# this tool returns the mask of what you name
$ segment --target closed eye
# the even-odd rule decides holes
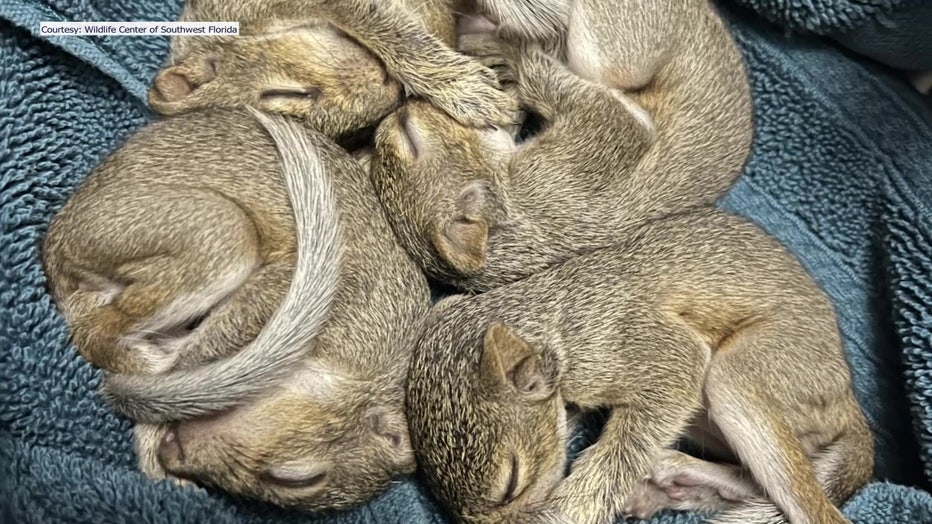
[[[320,99],[321,94],[321,89],[312,87],[304,88],[290,88],[278,87],[264,90],[260,95],[261,100],[266,101],[273,99],[314,100]]]
[[[284,488],[293,489],[311,488],[323,484],[327,477],[327,473],[324,472],[305,477],[288,475],[280,476],[272,472],[267,472],[261,475],[260,479]]]
[[[500,505],[506,505],[514,500],[520,494],[518,491],[518,486],[520,478],[520,464],[517,454],[513,453],[511,455],[510,474],[506,490]]]

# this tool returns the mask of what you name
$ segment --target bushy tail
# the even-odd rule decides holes
[[[196,417],[230,408],[258,395],[270,385],[282,378],[306,357],[310,342],[318,335],[329,317],[331,304],[335,296],[340,272],[340,238],[337,205],[326,167],[302,126],[283,117],[264,114],[254,110],[253,114],[261,122],[276,144],[293,210],[297,240],[297,262],[290,286],[279,308],[253,342],[229,358],[197,368],[160,375],[110,375],[105,378],[101,393],[116,411],[138,421],[157,423]]]
[[[772,502],[766,499],[754,499],[743,502],[732,509],[726,510],[717,514],[708,521],[708,524],[789,524],[789,521],[780,509]]]
[[[497,20],[505,36],[517,38],[523,40],[547,41],[561,38],[566,30],[569,16],[569,3],[563,0],[478,0],[480,8]]]

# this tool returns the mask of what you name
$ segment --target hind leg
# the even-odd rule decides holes
[[[108,371],[138,372],[157,372],[171,365],[173,356],[165,353],[159,341],[169,337],[172,331],[210,310],[241,284],[260,264],[257,232],[251,219],[239,206],[213,191],[154,185],[141,192],[101,191],[92,203],[67,215],[56,229],[59,247],[47,254],[51,265],[57,267],[72,283],[57,296],[72,327],[73,341],[87,360]]]
[[[269,263],[258,270],[226,300],[213,311],[206,316],[199,326],[188,335],[168,343],[174,348],[169,351],[178,355],[172,366],[173,369],[183,369],[199,365],[234,354],[256,338],[263,327],[275,312],[289,287],[294,267],[294,260]]]
[[[794,347],[788,346],[790,329],[762,322],[738,333],[715,355],[709,369],[705,386],[709,415],[741,462],[746,465],[766,494],[793,523],[827,524],[848,522],[831,502],[819,481],[813,464],[804,447],[790,418],[813,409],[814,402],[807,399],[806,388],[790,378],[793,370],[782,367],[791,365],[798,369],[807,364],[805,355],[796,355],[800,360],[792,364]],[[820,363],[811,363],[807,368],[807,373],[818,374]],[[721,515],[720,522],[731,522],[732,515]],[[812,419],[826,418],[826,412],[811,415]],[[755,502],[759,511],[766,511],[765,504]],[[813,377],[809,379],[824,382],[829,377]],[[820,401],[829,405],[833,401],[823,396]],[[790,360],[781,360],[789,354]],[[795,404],[795,410],[786,406]]]
[[[518,89],[523,105],[551,124],[525,143],[515,154],[517,165],[544,166],[569,165],[587,166],[587,177],[594,185],[596,181],[618,187],[618,172],[635,165],[649,149],[655,138],[652,117],[632,100],[609,88],[580,78],[550,56],[539,50],[531,49],[521,56],[518,71],[519,80]],[[617,143],[606,144],[605,136],[618,137]],[[636,183],[628,180],[627,185]]]
[[[583,78],[617,89],[628,91],[642,88],[650,83],[669,56],[671,44],[668,27],[672,24],[681,23],[677,18],[683,18],[683,14],[674,14],[678,7],[673,7],[673,12],[666,7],[667,2],[623,1],[608,3],[601,0],[577,0],[571,10],[567,41],[567,63],[570,69]]]
[[[601,370],[603,375],[593,380],[590,386],[602,392],[590,398],[593,405],[612,406],[612,411],[598,440],[575,461],[569,474],[554,490],[548,501],[559,513],[575,522],[599,524],[613,522],[620,513],[625,501],[643,478],[651,473],[653,465],[683,432],[701,407],[701,390],[708,348],[690,332],[671,322],[664,315],[640,317],[632,314],[626,321],[627,344],[641,346],[642,355],[662,355],[669,360],[663,368],[663,373],[647,374],[635,371],[628,365],[623,369],[606,366]],[[677,391],[659,402],[655,391]]]
[[[148,311],[132,316],[144,319],[117,341],[117,348],[123,349],[132,359],[141,360],[146,373],[160,373],[172,368],[182,359],[203,360],[202,353],[207,351],[198,343],[184,344],[186,340],[196,343],[197,337],[183,336],[185,325],[216,308],[218,304],[227,304],[232,296],[250,279],[257,263],[252,257],[233,257],[223,272],[211,271],[204,275],[199,264],[169,259],[162,264],[144,263],[132,272],[134,280],[139,281],[137,285],[130,286],[114,305],[122,311],[133,311],[128,302],[140,303],[149,300]]]
[[[194,286],[193,281],[205,280],[205,275],[199,274],[200,267],[167,255],[161,255],[134,260],[115,268],[106,275],[87,276],[81,282],[106,280],[106,284],[79,290],[68,297],[66,315],[71,326],[72,341],[85,359],[104,370],[131,373],[157,372],[170,366],[176,356],[165,343],[175,337],[170,333],[201,310],[211,307],[221,297],[208,285]],[[187,308],[178,302],[187,303]]]

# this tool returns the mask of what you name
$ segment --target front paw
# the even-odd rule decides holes
[[[166,474],[164,480],[170,482],[176,486],[183,489],[192,489],[197,491],[206,492],[204,488],[189,480],[176,477]]]
[[[520,59],[519,50],[513,45],[497,37],[493,34],[479,33],[462,35],[458,41],[458,51],[473,57],[496,74],[499,83],[504,86],[517,83],[518,76],[517,71],[517,65]]]
[[[514,123],[518,113],[518,104],[516,98],[501,90],[495,72],[469,57],[462,56],[462,60],[457,66],[446,71],[442,78],[438,79],[436,88],[422,94],[438,107],[462,124],[470,127],[485,128],[496,126],[506,126]]]

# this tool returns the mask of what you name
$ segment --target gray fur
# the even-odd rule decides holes
[[[135,420],[153,423],[188,418],[220,411],[249,400],[282,378],[307,356],[308,346],[320,331],[327,320],[338,283],[340,262],[338,209],[330,183],[326,160],[320,157],[308,139],[306,129],[293,121],[252,110],[252,114],[259,120],[274,140],[281,159],[282,170],[295,220],[295,230],[298,248],[295,272],[283,301],[254,341],[234,355],[222,361],[190,370],[183,370],[164,375],[107,375],[101,393],[115,410]]]
[[[165,114],[176,114],[203,107],[240,107],[247,105],[300,117],[327,135],[337,139],[371,125],[399,105],[407,91],[431,101],[462,123],[480,127],[511,122],[515,110],[514,101],[500,90],[494,74],[477,61],[454,51],[452,0],[397,0],[373,2],[366,0],[203,0],[189,3],[182,15],[182,21],[238,20],[241,33],[235,37],[176,37],[172,43],[172,63],[157,75],[149,97],[153,109]],[[300,91],[305,90],[313,95],[304,97]],[[269,94],[291,92],[291,96]]]
[[[566,38],[567,66],[533,48],[504,57],[515,72],[519,101],[551,124],[538,135],[523,144],[493,146],[495,131],[466,128],[425,103],[413,101],[383,121],[377,132],[373,178],[400,241],[430,276],[470,291],[483,291],[517,280],[576,255],[614,243],[627,229],[646,220],[693,207],[711,205],[727,191],[740,174],[751,148],[753,132],[753,112],[743,59],[725,24],[706,0],[687,0],[607,2],[582,0],[573,3]],[[416,134],[417,152],[405,145],[409,134]],[[653,121],[645,126],[643,112]]]
[[[717,444],[733,451],[764,490],[788,512],[806,516],[810,522],[845,522],[837,507],[869,479],[873,468],[873,441],[854,394],[831,303],[796,260],[782,246],[748,221],[711,208],[676,214],[635,228],[616,246],[596,250],[522,280],[475,296],[458,296],[439,303],[429,317],[411,365],[406,406],[416,458],[429,487],[446,507],[468,522],[500,522],[556,510],[578,523],[607,524],[621,512],[637,483],[649,473],[656,458],[693,424],[707,422],[725,434],[706,432],[702,444]],[[574,463],[568,477],[561,478],[566,458],[565,404],[581,410],[613,409],[599,441]],[[510,504],[498,503],[512,452],[522,466],[522,495]],[[760,452],[748,453],[748,441]]]

